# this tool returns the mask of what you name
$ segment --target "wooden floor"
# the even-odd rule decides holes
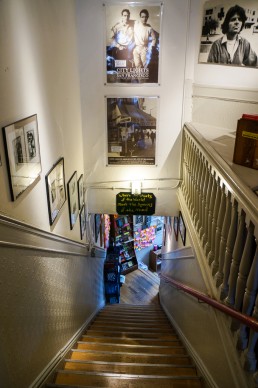
[[[120,290],[120,304],[141,304],[139,305],[147,304],[145,305],[154,304],[159,304],[159,296],[158,298],[160,279],[158,274],[148,270],[137,269],[125,275],[125,282],[122,286]]]

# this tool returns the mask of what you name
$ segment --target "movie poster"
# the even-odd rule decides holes
[[[156,151],[157,123],[158,97],[136,97],[124,98],[110,97],[106,99],[107,107],[107,131],[108,153],[108,165],[155,165],[156,161],[155,157]]]
[[[137,5],[137,3],[126,3],[118,5],[113,5],[105,4],[106,18],[106,79],[107,83],[121,83],[128,84],[147,83],[149,84],[158,83],[160,48],[160,33],[161,15],[162,9],[161,5]]]
[[[241,0],[236,2],[232,0],[211,0],[204,3],[204,7],[199,57],[199,62],[204,63],[225,65],[258,68],[258,0]]]

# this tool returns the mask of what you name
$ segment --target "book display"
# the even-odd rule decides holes
[[[138,268],[137,258],[136,257],[134,248],[133,225],[133,216],[125,216],[111,215],[110,218],[111,223],[110,224],[110,238],[113,239],[115,246],[120,246],[120,253],[119,253],[121,265],[121,273],[124,274],[128,273]]]

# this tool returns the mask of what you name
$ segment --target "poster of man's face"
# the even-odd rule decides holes
[[[160,48],[160,28],[162,7],[155,5],[136,5],[124,3],[123,5],[105,5],[106,27],[106,79],[107,83],[122,83],[126,84],[141,83],[158,83]]]
[[[199,56],[199,63],[204,63],[226,65],[258,68],[258,0],[243,0],[237,1],[227,0],[223,1],[219,0],[211,0],[204,3],[201,38]]]

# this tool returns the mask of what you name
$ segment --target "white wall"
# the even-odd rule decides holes
[[[51,228],[49,224],[45,179],[45,175],[60,156],[64,157],[66,183],[76,169],[78,176],[84,171],[81,125],[81,111],[78,66],[77,65],[76,33],[74,4],[73,0],[54,0],[50,1],[40,0],[0,0],[0,7],[0,97],[0,123],[2,127],[33,114],[38,114],[39,135],[42,166],[41,178],[14,202],[11,202],[2,135],[0,137],[0,153],[2,161],[0,168],[0,213],[49,231],[80,241],[79,219],[72,232],[70,229],[67,200],[63,207],[57,221]]]
[[[88,184],[96,186],[95,182],[107,182],[106,189],[89,188],[88,193],[89,212],[115,213],[115,195],[120,191],[124,191],[130,189],[130,181],[137,178],[143,180],[143,188],[150,188],[157,198],[156,215],[168,215],[177,213],[178,207],[175,190],[168,189],[176,184],[172,181],[167,181],[161,185],[159,178],[179,178],[180,149],[184,88],[185,57],[187,40],[188,8],[188,1],[164,1],[164,9],[162,21],[161,38],[162,43],[160,63],[161,69],[161,86],[127,86],[104,85],[104,67],[105,20],[102,0],[77,0],[78,43],[80,64],[83,139],[85,155],[85,168]],[[107,157],[106,152],[107,145],[106,136],[105,103],[105,96],[159,96],[160,113],[158,123],[158,140],[157,166],[153,167],[137,166],[106,166]],[[152,0],[147,4],[158,3]],[[151,183],[148,179],[152,179]]]

